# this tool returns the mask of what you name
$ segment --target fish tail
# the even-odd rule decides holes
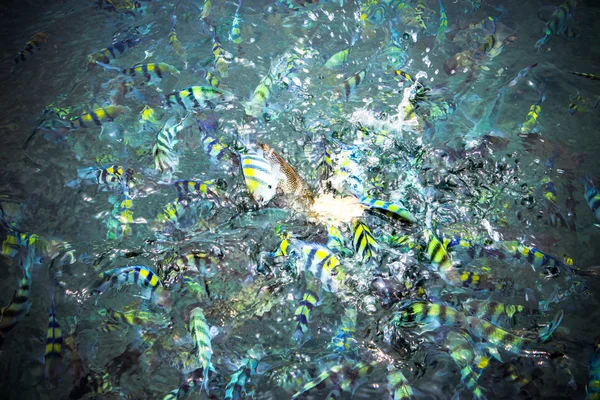
[[[560,310],[553,319],[540,333],[537,338],[538,342],[542,343],[548,340],[553,333],[558,327],[562,322],[564,315],[564,311]]]

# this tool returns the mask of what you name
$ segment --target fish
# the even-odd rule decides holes
[[[584,197],[589,207],[596,218],[600,221],[600,193],[597,189],[594,182],[589,174],[585,179],[581,178],[581,181],[584,183],[585,187]]]
[[[265,158],[263,150],[260,148],[257,150],[252,150],[246,149],[240,154],[241,166],[244,179],[247,189],[253,199],[257,202],[259,206],[264,206],[270,202],[275,196],[281,179],[277,169]]]
[[[48,39],[49,35],[43,32],[38,32],[34,34],[19,52],[15,58],[15,65],[21,62],[26,61],[26,57],[27,53],[33,55],[34,48],[40,51],[42,43],[48,43]]]
[[[506,242],[501,245],[501,249],[506,252],[507,256],[513,257],[518,260],[523,259],[530,263],[530,264],[534,270],[543,268],[549,276],[557,276],[560,272],[562,270],[566,272],[572,272],[572,269],[561,260],[534,247],[524,245],[517,242]]]
[[[427,9],[426,0],[417,0],[417,4],[414,9],[415,15],[415,19],[420,27],[421,27],[426,34],[429,34],[428,29],[424,21],[423,16],[423,12]]]
[[[541,93],[540,97],[536,103],[530,106],[530,109],[527,115],[527,119],[524,123],[520,125],[519,129],[521,135],[527,135],[533,132],[538,118],[541,111],[541,104],[545,101],[546,97],[545,93]]]
[[[144,327],[149,327],[155,329],[167,327],[169,322],[164,315],[141,309],[132,309],[125,311],[119,311],[110,309],[106,309],[100,314],[109,318],[115,322],[131,326]]]
[[[176,15],[173,15],[171,19],[172,24],[171,29],[168,36],[169,44],[173,50],[177,54],[181,57],[184,62],[185,67],[187,67],[187,53],[178,40],[176,32],[175,27],[177,20]]]
[[[347,100],[356,94],[357,89],[360,83],[364,81],[369,70],[371,66],[370,64],[365,67],[352,75],[341,83],[338,87],[341,92],[345,98]]]
[[[177,256],[164,262],[159,264],[159,270],[161,275],[167,277],[173,274],[179,274],[188,271],[192,271],[194,276],[207,277],[213,277],[217,274],[219,269],[220,257],[215,256],[208,252],[194,251],[189,253]]]
[[[524,77],[534,68],[538,65],[538,63],[534,63],[520,70],[516,77],[511,80],[507,86],[508,88],[513,87]]]
[[[250,382],[252,376],[256,374],[259,362],[260,361],[250,357],[243,360],[238,370],[231,375],[229,381],[226,386],[224,400],[235,400],[247,398],[253,398],[254,392],[246,389],[247,382]]]
[[[216,28],[217,27],[213,26],[211,31],[213,43],[212,47],[212,51],[215,58],[214,64],[214,68],[218,71],[221,77],[227,77],[229,69],[228,65],[232,58],[230,54],[225,51],[220,43],[217,38],[216,33]]]
[[[212,160],[218,162],[227,159],[229,155],[231,155],[228,145],[211,135],[208,131],[204,131],[204,135],[201,140],[203,148]]]
[[[390,364],[387,368],[388,369],[387,380],[387,389],[389,393],[389,400],[410,400],[415,398],[414,394],[413,389],[409,382],[401,371]]]
[[[338,254],[342,256],[346,256],[351,255],[351,251],[345,247],[345,240],[338,228],[332,225],[328,225],[328,238],[326,247],[330,249],[333,253]]]
[[[125,266],[108,270],[100,275],[103,282],[94,289],[94,293],[102,294],[112,287],[120,287],[124,285],[136,285],[142,287],[142,298],[155,300],[158,306],[168,306],[170,303],[169,293],[162,287],[162,283],[156,274],[147,267],[143,266]]]
[[[294,314],[294,319],[296,322],[296,327],[292,338],[298,345],[300,347],[302,339],[309,334],[310,327],[309,329],[308,323],[310,322],[312,310],[319,305],[320,300],[317,294],[310,290],[306,290],[303,294],[302,298]]]
[[[275,86],[275,81],[270,69],[269,72],[263,77],[254,91],[251,100],[245,103],[245,114],[254,118],[257,118],[262,115],[269,99]]]
[[[69,120],[70,128],[74,130],[99,126],[106,122],[112,122],[122,114],[132,111],[129,107],[117,105],[110,105],[105,107],[95,109],[78,117]]]
[[[201,15],[200,14],[200,18],[203,20],[205,20],[209,17],[212,7],[212,1],[210,0],[205,0],[204,3]]]
[[[166,74],[179,75],[180,71],[170,64],[164,63],[138,63],[129,68],[121,69],[99,62],[96,63],[107,69],[117,71],[124,75],[128,75],[134,77],[140,76],[143,77],[148,85],[153,85],[163,78]]]
[[[594,80],[600,80],[600,76],[599,76],[595,74],[587,73],[572,71],[567,71],[570,73],[574,75],[582,77],[587,79]]]
[[[178,198],[173,201],[168,203],[164,206],[162,210],[155,219],[155,222],[158,224],[177,223],[188,210],[190,207],[190,201],[185,198]]]
[[[208,83],[212,86],[216,88],[219,88],[221,85],[219,78],[215,75],[209,71],[207,70],[205,73],[205,78]]]
[[[216,372],[211,361],[213,353],[211,341],[211,337],[210,328],[207,322],[202,309],[199,306],[191,310],[189,320],[188,329],[192,337],[195,348],[197,359],[203,369],[203,379],[202,386],[208,393],[209,373],[212,372]]]
[[[380,200],[367,196],[360,197],[360,203],[366,206],[370,209],[383,214],[393,219],[399,219],[406,222],[413,223],[418,222],[414,215],[399,202],[388,202]]]
[[[323,140],[322,147],[322,151],[320,151],[320,155],[316,163],[315,173],[317,178],[322,182],[328,180],[331,176],[333,172],[333,165],[332,161],[331,152],[328,147],[327,143]]]
[[[545,342],[558,326],[562,320],[563,314],[562,310],[557,313],[554,319],[539,336],[537,340],[533,340],[515,335],[487,321],[471,316],[466,317],[466,325],[470,333],[475,337],[486,342],[486,347],[493,352],[492,354],[501,361],[499,354],[494,349],[500,348],[509,353],[529,357],[549,356],[552,354],[542,350],[535,350],[535,344]]]
[[[133,181],[133,177],[134,171],[131,169],[124,170],[122,166],[114,164],[101,167],[95,167],[97,166],[78,168],[77,173],[79,179],[68,183],[65,185],[71,187],[76,187],[80,181],[92,181],[98,185],[101,190],[113,190],[121,187],[121,181],[127,177],[129,182]]]
[[[116,42],[109,46],[105,48],[100,50],[99,52],[93,53],[88,56],[88,70],[96,66],[97,61],[101,62],[105,64],[110,64],[112,58],[113,60],[116,59],[127,50],[138,45],[142,40],[136,37],[132,37],[121,41]]]
[[[552,35],[556,35],[562,33],[566,26],[567,19],[571,17],[578,3],[578,0],[567,0],[558,7],[547,22],[543,30],[544,37],[536,42],[535,47],[536,51],[541,51],[543,45],[549,40]]]
[[[323,288],[329,292],[334,293],[339,291],[346,277],[346,275],[336,255],[326,247],[320,244],[305,242],[291,238],[288,240],[291,251],[290,256],[294,256],[300,260],[302,270],[313,273],[312,274],[323,283]]]
[[[586,389],[587,393],[587,400],[600,400],[600,341],[595,347],[594,351],[590,359],[589,366],[589,381],[588,385]]]
[[[171,117],[165,124],[163,128],[158,132],[152,149],[152,153],[155,164],[155,169],[162,173],[167,172],[173,173],[175,170],[179,162],[179,158],[175,150],[175,146],[179,141],[176,139],[178,134],[189,126],[188,118],[183,118],[178,124],[175,117]]]
[[[413,330],[419,334],[434,331],[443,326],[448,327],[459,327],[465,324],[465,318],[463,314],[450,306],[440,303],[436,303],[424,301],[410,301],[401,307],[398,311],[394,312],[390,322],[391,326],[397,328],[405,328]]]
[[[293,198],[294,204],[298,204],[303,209],[309,209],[314,203],[314,198],[311,189],[301,176],[272,148],[268,144],[262,143],[258,143],[258,147],[262,150],[264,159],[268,161],[276,175],[280,177],[278,187],[284,194]]]
[[[47,334],[44,359],[45,369],[45,376],[47,381],[56,386],[59,382],[63,367],[62,364],[63,338],[61,329],[56,318],[54,300],[54,287],[52,291]]]
[[[19,285],[10,303],[5,307],[0,308],[0,346],[4,340],[5,335],[15,327],[19,322],[23,320],[31,307],[32,303],[30,299],[30,292],[32,281],[30,273],[28,269],[24,269],[24,277],[20,280]]]
[[[358,342],[354,336],[356,330],[357,310],[353,307],[346,308],[340,325],[337,329],[335,335],[328,346],[334,352],[342,354],[349,352],[356,352],[357,348]]]
[[[175,105],[181,106],[184,110],[197,109],[202,109],[208,107],[215,102],[228,101],[232,100],[232,95],[218,88],[210,86],[191,86],[182,90],[165,95],[165,103],[167,107],[172,107]]]
[[[503,326],[512,325],[513,318],[517,314],[533,314],[536,310],[528,309],[522,305],[510,304],[487,300],[468,299],[462,303],[463,308],[470,314],[478,318],[484,319],[495,325]]]
[[[243,0],[239,0],[234,17],[232,24],[231,30],[229,36],[229,40],[238,45],[242,43],[241,31],[240,26],[241,19],[239,17],[239,12],[242,5]]]
[[[341,391],[350,391],[353,395],[358,387],[363,383],[367,381],[367,377],[374,367],[370,364],[360,362],[356,363],[350,362],[343,362],[345,363],[336,364],[324,371],[315,378],[306,384],[297,392],[291,398],[292,400],[297,398],[316,387],[329,378],[334,387],[328,398],[341,398]]]
[[[438,42],[443,43],[446,37],[445,34],[446,31],[448,26],[448,21],[445,9],[442,0],[439,0],[440,12],[440,18],[439,27],[437,33],[436,38]]]
[[[352,222],[353,240],[353,245],[355,253],[359,255],[363,262],[368,263],[374,256],[379,248],[379,246],[375,240],[370,230],[366,224],[358,219],[354,219]]]
[[[470,340],[461,333],[451,332],[447,335],[446,343],[451,357],[457,364],[461,370],[461,380],[466,387],[473,394],[473,398],[478,399],[485,399],[482,389],[477,383],[483,369],[488,365],[489,361],[487,357],[481,355],[477,355]]]
[[[328,69],[339,69],[343,67],[347,64],[350,53],[356,42],[359,36],[358,34],[355,34],[352,39],[349,47],[334,54],[325,62],[324,67]]]
[[[210,200],[219,205],[221,204],[221,199],[226,195],[227,183],[221,179],[213,179],[211,180],[200,181],[192,180],[180,180],[173,182],[178,194],[178,198],[191,200],[196,199],[205,199]]]
[[[586,111],[585,103],[586,103],[585,99],[578,94],[575,96],[569,96],[569,107],[568,105],[570,115],[573,115],[578,112],[582,112]]]

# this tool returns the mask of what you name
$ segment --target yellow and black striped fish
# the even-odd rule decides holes
[[[106,48],[103,49],[96,53],[93,53],[88,56],[88,69],[95,67],[97,61],[101,62],[105,64],[109,64],[111,60],[117,58],[127,50],[139,44],[141,40],[138,38],[131,38],[114,43]]]
[[[573,71],[567,71],[570,73],[577,76],[583,77],[587,79],[594,80],[600,80],[600,76],[599,76],[595,74],[586,73]]]
[[[417,222],[415,216],[399,202],[392,203],[374,199],[376,198],[365,196],[360,199],[360,203],[368,207],[373,210],[384,214],[391,218],[396,219],[400,219],[407,222],[412,223]]]
[[[353,244],[354,250],[364,262],[369,263],[377,251],[378,247],[379,247],[367,225],[358,219],[352,220],[353,240]]]
[[[69,121],[71,129],[89,128],[96,126],[102,126],[102,122],[109,122],[115,120],[119,115],[130,111],[129,107],[117,105],[111,105],[93,110]]]
[[[575,96],[570,96],[569,99],[569,107],[568,105],[570,115],[573,115],[578,112],[585,112],[586,110],[585,103],[586,103],[585,99],[578,94]]]
[[[241,20],[239,16],[239,12],[242,5],[243,0],[239,0],[239,2],[232,23],[232,27],[230,32],[229,39],[230,40],[234,43],[239,45],[242,41],[240,25]]]
[[[401,371],[397,369],[391,365],[388,366],[387,385],[387,389],[390,395],[389,398],[391,400],[406,400],[414,398],[413,390],[409,382]]]
[[[206,108],[215,102],[224,101],[228,101],[232,99],[232,95],[218,88],[210,86],[192,86],[182,90],[168,94],[165,97],[167,108],[176,105],[181,106],[184,110]]]
[[[412,329],[417,328],[420,333],[423,333],[435,330],[441,326],[451,327],[454,326],[461,326],[464,322],[464,317],[462,313],[449,306],[444,304],[422,301],[411,301],[394,314],[390,324],[395,327],[408,328]]]
[[[543,31],[544,37],[537,41],[535,45],[535,50],[540,51],[542,47],[549,39],[553,35],[563,33],[565,28],[568,17],[572,15],[575,8],[576,8],[578,1],[576,0],[567,0],[556,9],[546,24]]]
[[[170,46],[183,60],[185,65],[187,66],[187,53],[179,41],[176,34],[175,27],[177,19],[176,15],[172,15],[172,27],[170,32],[168,36]]]
[[[319,298],[317,294],[310,290],[306,290],[295,312],[294,318],[297,323],[292,339],[300,345],[303,338],[309,335],[309,328],[308,324],[311,318],[313,308],[317,306],[319,302]]]
[[[180,180],[173,183],[178,193],[179,199],[194,199],[198,198],[210,200],[220,205],[220,199],[225,196],[225,192],[227,188],[227,183],[221,179],[215,179],[213,180],[200,181],[190,180]]]
[[[48,43],[48,34],[41,32],[36,32],[25,45],[18,53],[15,59],[15,64],[26,61],[26,53],[33,55],[33,49],[36,48],[39,52],[41,43]]]
[[[220,43],[217,38],[216,33],[216,27],[213,26],[211,31],[213,39],[212,51],[215,58],[214,67],[219,73],[223,77],[228,77],[228,65],[230,61],[230,55],[225,51]]]
[[[160,213],[156,216],[155,222],[160,224],[171,223],[176,223],[187,211],[189,209],[190,203],[187,199],[183,198],[184,199],[177,198],[177,199],[167,204]]]
[[[121,74],[129,75],[133,77],[139,76],[143,76],[149,84],[151,84],[163,78],[165,74],[179,75],[181,72],[171,65],[164,63],[149,63],[145,64],[139,63],[131,67],[121,70]]]
[[[0,344],[1,344],[6,333],[13,329],[25,316],[29,310],[32,304],[29,298],[31,285],[32,281],[29,273],[26,269],[25,274],[21,280],[18,288],[8,306],[0,308]]]
[[[61,329],[56,319],[54,304],[54,300],[52,300],[50,308],[49,317],[44,360],[45,360],[45,376],[48,381],[54,385],[58,384],[62,370],[62,358],[63,338]]]
[[[334,388],[329,398],[342,398],[341,390],[353,393],[363,383],[367,381],[369,375],[373,369],[372,365],[367,363],[351,361],[333,365],[306,384],[297,392],[291,398],[292,400],[296,399],[305,393],[313,389],[325,381],[329,379],[334,387]]]
[[[270,162],[266,160],[262,151],[252,151],[248,150],[240,155],[242,171],[248,192],[259,205],[264,206],[275,197],[280,180],[278,173]]]
[[[153,156],[155,163],[155,168],[162,173],[167,172],[174,172],[179,162],[179,158],[175,150],[175,145],[179,142],[176,138],[179,132],[180,132],[188,127],[188,120],[185,118],[178,123],[176,123],[176,118],[172,117],[166,122],[164,127],[159,131],[158,131],[152,151]]]
[[[345,80],[339,86],[340,89],[346,100],[348,100],[351,96],[355,95],[358,87],[365,79],[371,65],[369,64],[364,68],[354,74]]]

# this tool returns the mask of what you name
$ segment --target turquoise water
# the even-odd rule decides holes
[[[597,73],[598,6],[594,1],[579,2],[563,26],[536,50],[545,25],[559,2],[443,1],[449,26],[440,32],[440,2],[332,1],[308,4],[249,1],[240,4],[214,0],[211,9],[202,1],[120,3],[72,2],[23,3],[0,7],[2,44],[0,203],[2,207],[2,329],[0,390],[5,398],[165,398],[172,391],[172,398],[344,398],[403,398],[400,389],[412,390],[412,398],[595,398],[591,358],[598,355],[598,222],[583,193],[598,175],[598,81],[568,72]],[[150,291],[133,282],[106,286],[116,268],[142,265],[141,279],[156,273],[160,288]],[[505,316],[478,315],[498,325],[479,332],[472,305],[493,302],[507,304]],[[105,66],[89,64],[89,56],[125,39],[135,44]],[[55,353],[44,354],[52,300],[63,343]],[[175,181],[214,181],[210,195],[178,194]],[[115,70],[160,61],[178,70],[160,67],[162,79],[138,69],[135,76]],[[259,190],[240,165],[249,154],[258,154]],[[386,215],[364,197],[405,208],[404,217]],[[16,64],[15,55],[37,32],[40,45]],[[31,289],[26,299],[13,296],[24,276],[30,276]],[[88,113],[101,108],[116,118],[99,119],[100,127]],[[165,148],[166,129],[180,123],[182,128]],[[231,32],[236,11],[240,21],[239,45]],[[178,210],[169,218],[159,217],[169,203]],[[216,63],[213,32],[224,51]],[[332,226],[340,231],[342,247],[330,238]],[[326,148],[331,160],[329,170],[320,162]],[[158,141],[164,158],[166,166],[155,157]],[[538,103],[536,122],[527,113]],[[196,253],[194,262],[174,258]],[[258,145],[267,144],[283,161]],[[391,384],[403,373],[405,385]],[[201,85],[192,96],[182,90]],[[137,316],[125,322],[119,312]],[[460,345],[471,355],[459,356]]]

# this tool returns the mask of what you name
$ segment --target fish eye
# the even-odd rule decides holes
[[[272,185],[268,185],[268,189],[272,189]]]

